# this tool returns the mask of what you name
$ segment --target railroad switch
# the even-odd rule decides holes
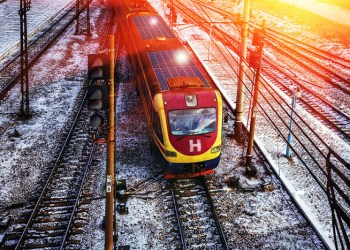
[[[126,192],[125,190],[120,190],[122,191],[117,191],[115,194],[117,200],[121,202],[125,202],[124,203],[127,201],[128,197],[130,194],[130,192]]]
[[[125,190],[126,190],[126,180],[124,179],[120,180],[117,180],[115,184],[116,191]]]
[[[234,177],[229,177],[229,179],[224,182],[229,186],[229,187],[233,189],[237,189],[239,186],[239,182],[240,178],[236,176],[232,176]]]
[[[116,208],[120,215],[121,214],[127,214],[129,213],[128,208],[125,203],[121,203],[119,204],[118,204]]]
[[[245,175],[249,178],[252,178],[257,176],[257,168],[255,166],[251,165],[250,165],[246,167]]]
[[[274,185],[271,183],[264,183],[263,186],[263,191],[266,192],[270,192],[274,190]]]
[[[130,250],[130,245],[125,245],[127,246],[118,246],[118,250]]]
[[[128,197],[130,193],[131,192],[126,191],[127,187],[125,178],[121,180],[117,180],[115,183],[115,189],[116,199],[124,203],[126,202]]]
[[[98,144],[102,144],[107,142],[108,141],[104,138],[99,138],[101,139],[94,139],[94,143]]]

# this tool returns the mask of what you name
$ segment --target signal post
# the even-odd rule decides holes
[[[245,76],[245,63],[247,51],[248,28],[249,22],[250,0],[244,0],[244,5],[241,36],[241,42],[240,61],[238,81],[237,87],[236,108],[236,116],[235,127],[233,137],[239,141],[243,140],[242,136],[243,124],[243,102],[244,96],[243,96]]]
[[[263,50],[265,39],[265,30],[266,22],[267,21],[263,20],[261,29],[256,29],[254,32],[252,45],[256,46],[256,50],[251,52],[249,62],[251,67],[253,67],[256,71],[255,77],[255,81],[253,87],[253,94],[252,111],[250,127],[247,152],[246,155],[246,174],[250,177],[255,176],[257,172],[256,168],[252,164],[252,157],[254,141],[254,137],[256,120],[256,113],[257,115],[259,88],[260,80],[261,66]]]
[[[105,223],[105,250],[112,250],[113,248],[115,236],[114,233],[115,226],[114,209],[115,185],[114,166],[115,168],[115,119],[114,78],[114,35],[109,35],[109,53],[90,54],[88,57],[88,74],[89,82],[87,98],[88,100],[88,109],[94,111],[90,117],[90,127],[98,129],[105,123],[106,110],[108,113],[107,123],[108,129],[106,139],[99,139],[94,137],[94,141],[98,143],[107,142],[106,176],[106,182],[105,180],[106,190]]]
[[[114,174],[115,158],[114,149],[115,151],[115,107],[114,84],[114,35],[109,35],[109,50],[110,48],[109,57],[109,78],[108,82],[109,90],[109,103],[108,126],[107,151],[106,181],[106,202],[105,241],[105,249],[113,250],[114,234],[115,223],[114,216],[114,210],[115,178]]]
[[[20,103],[20,111],[19,116],[28,118],[30,117],[29,98],[29,77],[28,72],[29,68],[28,55],[28,46],[27,23],[27,11],[29,11],[31,7],[31,0],[20,0],[20,7],[19,11],[20,19],[20,42],[21,70]]]

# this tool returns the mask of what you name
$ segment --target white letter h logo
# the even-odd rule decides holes
[[[197,152],[200,152],[201,150],[201,143],[200,139],[197,139],[196,143],[193,142],[193,140],[189,140],[190,148],[190,152],[194,152],[194,149],[197,148]]]

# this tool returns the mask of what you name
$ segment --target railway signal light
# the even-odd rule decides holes
[[[104,82],[97,81],[88,86],[88,109],[93,110],[99,111],[102,110],[107,110],[108,108],[108,85]]]
[[[254,46],[258,46],[258,47],[262,46],[265,42],[265,40],[266,34],[265,29],[261,28],[263,29],[255,29],[253,33],[252,45]]]
[[[258,29],[255,29],[253,33],[252,45],[255,46],[256,46],[250,53],[248,60],[249,65],[256,70],[257,69],[258,69],[261,63],[262,57],[262,49],[265,43],[266,32],[265,29],[265,23],[263,20],[262,28]]]
[[[108,79],[108,55],[104,53],[101,53],[97,54],[89,54],[88,57],[88,77],[90,81],[95,79],[96,80],[103,80],[107,81]]]
[[[104,122],[104,119],[101,113],[101,110],[105,110],[108,109],[108,86],[104,81],[98,80],[93,80],[91,85],[90,86],[89,84],[87,97],[88,101],[88,109],[91,110],[95,110],[94,114],[90,117],[90,126],[93,127],[97,127],[101,126]]]
[[[107,110],[109,105],[108,100],[109,100],[108,91],[108,55],[103,53],[98,54],[88,54],[88,75],[89,83],[87,96],[88,102],[88,110],[94,110],[93,114],[90,118],[90,126],[97,128],[104,124],[104,117],[101,111],[103,110]]]
[[[90,117],[90,119],[89,126],[94,128],[98,128],[99,127],[103,124],[104,124],[104,117],[101,115],[96,113],[94,114]]]
[[[252,69],[257,69],[259,66],[261,62],[260,53],[258,50],[252,50],[249,55],[248,62],[250,67],[254,68]]]

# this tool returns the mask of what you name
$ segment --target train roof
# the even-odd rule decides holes
[[[168,38],[175,38],[175,36],[161,17],[157,15],[139,15],[137,16],[133,16],[134,21],[137,28],[143,40],[144,39],[156,39],[161,37]]]
[[[165,91],[177,88],[194,87],[210,87],[210,85],[206,79],[192,59],[190,55],[170,29],[163,19],[158,15],[134,15],[132,18],[142,39],[146,41],[148,50],[147,55],[150,61],[159,85],[160,91]]]
[[[147,53],[150,60],[158,82],[159,84],[160,91],[165,91],[170,90],[175,88],[196,87],[211,87],[206,79],[197,66],[193,61],[189,54],[184,48],[180,50],[152,51]]]
[[[156,12],[152,6],[145,0],[127,0],[123,2],[128,10],[129,13],[140,13],[145,12],[152,13],[156,13]]]

